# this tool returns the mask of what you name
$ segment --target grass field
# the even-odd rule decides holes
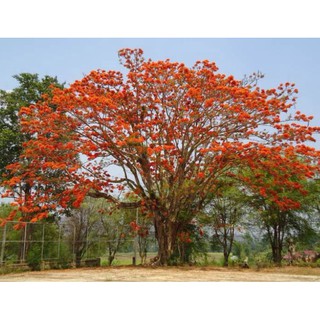
[[[207,257],[206,261],[202,258],[198,258],[197,261],[198,264],[220,265],[223,258],[223,254],[218,252],[209,252],[208,254],[207,252]],[[127,253],[120,253],[116,254],[116,256],[112,264],[114,266],[125,266],[132,265],[132,260],[134,256],[135,255],[131,252]],[[108,256],[101,257],[101,266],[107,266],[108,264],[108,258]],[[147,257],[147,261],[150,261],[150,259],[156,256],[158,252],[148,252]],[[137,265],[141,264],[141,260],[138,254],[137,255]]]

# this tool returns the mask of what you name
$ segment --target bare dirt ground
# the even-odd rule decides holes
[[[265,269],[240,269],[230,268],[230,269],[214,267],[170,267],[162,268],[140,267],[101,267],[97,268],[89,268],[39,271],[27,272],[3,275],[0,275],[0,282],[104,282],[108,281],[123,282],[206,282],[212,281],[217,282],[300,282],[320,282],[320,268],[294,267],[288,267]]]

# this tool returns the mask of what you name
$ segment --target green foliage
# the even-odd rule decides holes
[[[217,237],[214,236],[210,238],[210,250],[213,252],[220,252],[224,249],[223,248]]]
[[[70,216],[64,219],[65,229],[65,234],[68,240],[70,250],[74,252],[77,264],[79,267],[81,259],[86,255],[95,256],[102,256],[107,255],[109,260],[109,266],[113,263],[116,254],[120,249],[127,250],[125,241],[129,236],[131,240],[133,235],[130,225],[131,221],[135,220],[135,210],[129,209],[117,209],[111,204],[102,199],[87,198],[80,208],[72,210]]]
[[[52,219],[48,219],[48,221],[42,221],[42,223],[27,224],[27,227],[30,232],[30,237],[26,242],[26,259],[25,261],[32,270],[40,270],[42,260],[49,260],[53,259],[56,260],[58,265],[63,265],[65,266],[70,259],[70,253],[66,245],[62,242],[58,245],[60,231],[58,226]],[[16,223],[8,222],[5,227],[0,227],[0,239],[2,242],[4,229],[5,228],[6,232],[5,243],[4,260],[8,265],[19,262],[19,254],[24,247],[23,242],[24,241],[25,229],[23,228],[16,230],[14,227]],[[13,208],[8,204],[1,204],[0,209],[0,217],[6,217]]]
[[[245,246],[243,242],[237,241],[235,241],[233,245],[233,249],[232,251],[233,255],[237,256],[238,257],[240,258],[238,259],[244,258],[245,254],[244,252],[245,250],[244,251]]]
[[[27,271],[30,271],[30,268],[28,266],[24,265],[16,265],[9,262],[9,263],[5,264],[7,265],[0,266],[0,275],[3,274],[15,273],[19,273]]]
[[[313,248],[318,251],[320,251],[320,236],[319,231],[316,230],[306,223],[299,230],[294,238],[296,247],[296,250],[300,251],[305,250],[312,248]]]
[[[269,268],[274,266],[273,258],[272,256],[272,252],[269,250],[265,251],[256,253],[253,257],[253,261],[255,265],[258,269],[261,268]]]
[[[209,247],[209,243],[207,234],[200,232],[199,227],[195,224],[190,223],[186,225],[183,231],[184,234],[187,235],[185,239],[178,239],[177,243],[176,248],[169,261],[170,265],[191,264],[197,264],[200,262],[207,261],[207,254]]]
[[[2,217],[3,218],[7,217],[11,210],[12,210],[12,206],[9,204],[5,203],[1,203],[0,206],[0,222]]]
[[[228,258],[233,248],[236,234],[241,232],[246,217],[249,210],[248,203],[247,205],[248,197],[244,191],[238,183],[238,182],[230,178],[224,178],[219,181],[216,192],[208,197],[208,203],[206,211],[207,217],[207,221],[212,229],[213,233],[211,244],[212,248],[216,250],[223,250],[225,259],[224,264],[226,267],[228,264]]]
[[[62,266],[66,266],[72,259],[68,246],[63,242],[59,242],[59,237],[61,240],[60,227],[55,223],[46,223],[43,221],[42,223],[38,223],[33,225],[32,234],[32,242],[27,253],[26,261],[30,267],[34,270],[40,270],[42,260],[51,260],[56,261],[55,267]]]

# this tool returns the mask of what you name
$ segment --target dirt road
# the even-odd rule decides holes
[[[89,268],[27,272],[12,274],[0,275],[0,282],[96,282],[114,281],[119,282],[127,281],[134,282],[204,282],[214,281],[219,282],[223,281],[228,282],[291,282],[320,282],[320,268],[310,268],[292,267],[268,269],[263,270],[243,269],[210,268],[192,267],[176,267],[158,268],[136,267],[102,267],[100,268]]]

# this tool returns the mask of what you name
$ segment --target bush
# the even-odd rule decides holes
[[[0,274],[17,273],[28,271],[30,271],[30,267],[28,265],[20,264],[7,263],[4,265],[0,266]]]
[[[272,252],[270,251],[263,251],[265,252],[260,252],[254,255],[253,260],[253,262],[258,269],[263,268],[269,268],[274,266],[274,263],[272,259]]]

